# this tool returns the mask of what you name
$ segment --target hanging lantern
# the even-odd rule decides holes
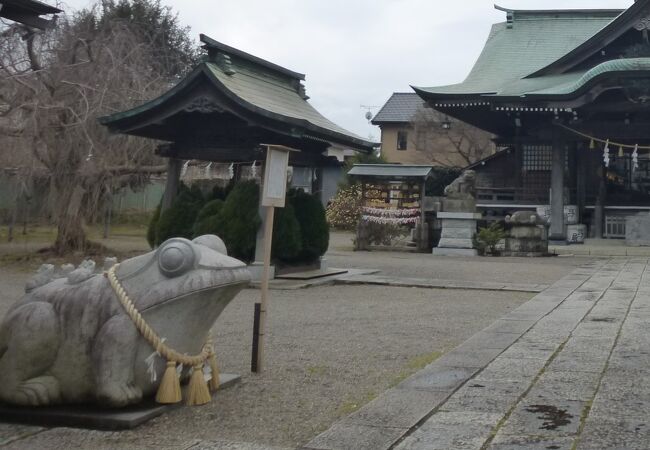
[[[589,147],[589,149],[593,150],[597,147],[596,146],[594,139],[591,139]]]

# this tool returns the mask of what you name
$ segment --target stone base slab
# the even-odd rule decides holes
[[[432,254],[435,256],[466,256],[464,257],[471,256],[478,256],[478,253],[476,249],[468,248],[443,248],[439,247],[432,250]]]
[[[108,409],[95,406],[73,405],[46,407],[21,407],[10,405],[0,404],[0,421],[51,427],[60,426],[101,430],[122,430],[134,428],[164,413],[183,406],[183,402],[170,405],[160,405],[150,398],[137,405],[119,409]],[[241,376],[233,374],[220,374],[221,389],[225,389],[240,381]]]
[[[249,265],[248,269],[251,275],[251,282],[261,282],[262,278],[263,268],[263,263],[256,261]],[[270,272],[269,279],[272,280],[275,278],[275,266],[271,265],[270,268]]]
[[[631,216],[626,219],[626,237],[625,241],[626,245],[639,247],[644,246],[650,246],[650,214],[645,213],[641,213],[634,216]]]
[[[444,237],[439,240],[438,248],[450,248],[469,249],[473,249],[473,244],[472,239],[450,238],[446,238]]]

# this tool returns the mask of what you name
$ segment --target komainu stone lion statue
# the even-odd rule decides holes
[[[452,199],[473,199],[475,196],[475,187],[476,173],[472,170],[466,170],[461,175],[445,188],[444,193],[447,198]]]
[[[192,240],[172,238],[153,251],[127,260],[112,268],[106,276],[94,272],[94,263],[86,263],[76,269],[68,265],[63,268],[63,276],[56,277],[52,266],[46,266],[28,283],[27,294],[10,309],[0,327],[0,400],[10,404],[36,406],[70,403],[95,403],[106,406],[119,407],[139,402],[143,397],[155,393],[167,369],[176,370],[174,363],[157,356],[156,350],[143,335],[121,302],[112,283],[120,286],[132,301],[133,307],[168,347],[178,352],[180,361],[185,354],[195,355],[201,351],[215,321],[225,307],[250,280],[250,275],[244,263],[228,256],[223,242],[217,236],[207,235]]]

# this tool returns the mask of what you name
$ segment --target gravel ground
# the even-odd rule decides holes
[[[406,376],[416,371],[441,353],[451,349],[510,310],[530,298],[531,294],[490,292],[433,290],[360,286],[334,286],[295,291],[272,291],[267,354],[267,369],[261,376],[249,373],[253,303],[259,299],[259,290],[244,290],[226,309],[215,325],[214,335],[222,371],[242,374],[241,384],[218,393],[210,405],[175,410],[133,431],[114,433],[57,428],[11,443],[7,448],[24,449],[46,448],[53,449],[81,448],[98,449],[187,448],[197,440],[228,440],[280,446],[293,446],[304,443],[328,427],[338,418],[351,412]],[[0,285],[4,293],[3,312],[11,300],[18,297],[27,276],[24,272],[12,272],[5,267],[0,270]]]
[[[456,346],[532,296],[526,293],[379,287],[371,286],[325,286],[297,291],[272,291],[267,348],[267,370],[261,375],[250,374],[250,355],[253,303],[259,300],[259,290],[245,290],[231,303],[218,320],[213,333],[222,371],[243,375],[241,384],[218,393],[210,405],[175,410],[133,431],[114,433],[57,428],[11,443],[8,448],[32,449],[36,448],[125,449],[159,448],[164,449],[188,448],[200,440],[236,441],[286,447],[302,444],[330,426],[338,418],[348,414],[405,377],[416,371],[440,354]],[[390,276],[526,283],[552,283],[588,260],[584,258],[551,258],[529,259],[501,258],[438,258],[423,254],[351,252],[351,234],[332,233],[330,251],[327,256],[331,267],[377,269]],[[41,263],[34,261],[11,263],[6,258],[0,268],[0,317],[14,300],[20,297],[29,272]],[[144,251],[147,245],[141,238],[118,238],[114,247],[121,251]],[[0,255],[33,251],[31,242],[0,246]]]
[[[330,236],[330,249],[326,256],[330,267],[376,269],[380,270],[382,275],[399,277],[459,280],[490,281],[509,283],[550,284],[569,273],[575,268],[589,261],[589,257],[551,257],[533,258],[493,257],[437,257],[430,254],[395,252],[353,252],[353,234],[344,232],[332,232]]]

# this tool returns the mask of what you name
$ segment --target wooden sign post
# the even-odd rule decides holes
[[[261,285],[261,304],[259,310],[259,319],[256,323],[257,328],[254,332],[253,348],[258,350],[253,372],[261,372],[263,368],[265,333],[267,317],[269,294],[269,282],[274,212],[275,207],[284,207],[285,203],[289,152],[298,150],[283,146],[262,144],[267,147],[267,153],[265,165],[261,203],[265,208],[265,214],[263,242],[263,267]]]

